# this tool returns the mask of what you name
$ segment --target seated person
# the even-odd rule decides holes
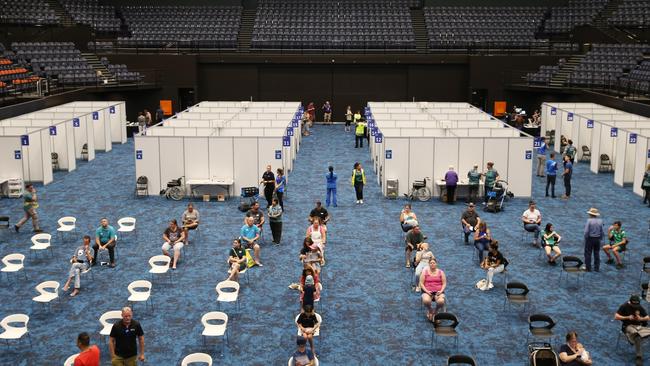
[[[489,246],[489,250],[488,255],[482,263],[480,267],[487,271],[487,283],[485,288],[478,288],[483,291],[492,289],[494,287],[492,282],[494,274],[503,272],[509,263],[498,249],[498,241],[494,240]]]
[[[97,265],[97,258],[100,250],[108,250],[110,263],[108,267],[114,268],[115,266],[114,256],[117,237],[116,233],[117,233],[113,226],[109,225],[108,219],[102,218],[100,222],[100,227],[97,228],[95,232],[95,245],[93,245],[94,255],[92,265]]]
[[[194,230],[198,228],[199,222],[199,214],[198,210],[194,209],[193,204],[189,203],[186,210],[182,213],[182,227],[185,237],[185,244],[189,244],[189,230]]]
[[[316,296],[317,289],[313,275],[306,275],[304,281],[301,285],[301,296],[300,294],[301,308],[308,305],[313,307]]]
[[[474,237],[474,243],[475,247],[478,251],[479,264],[482,264],[484,259],[484,251],[489,251],[489,245],[492,241],[491,232],[487,225],[486,221],[479,222],[478,228],[475,232]]]
[[[247,268],[247,260],[245,250],[241,245],[241,243],[238,239],[234,239],[232,245],[232,247],[229,252],[228,265],[229,263],[229,275],[228,280],[238,282],[239,272]]]
[[[94,255],[94,251],[90,246],[91,237],[87,235],[83,237],[83,245],[76,249],[71,260],[70,259],[71,265],[67,280],[63,287],[63,291],[68,291],[72,279],[74,278],[74,289],[70,296],[73,297],[79,293],[80,289],[80,277],[81,273],[89,269],[93,260]]]
[[[244,247],[249,250],[253,250],[254,255],[253,256],[255,262],[257,266],[263,266],[260,260],[260,247],[257,241],[259,240],[261,231],[259,227],[254,224],[254,217],[245,217],[245,225],[243,225],[240,231],[240,238]]]
[[[306,259],[307,254],[311,252],[311,245],[313,245],[314,244],[310,237],[306,237],[303,241],[303,247],[301,248],[299,257],[300,261],[304,263],[305,257]]]
[[[625,251],[628,243],[626,232],[622,229],[622,225],[621,221],[615,221],[612,226],[609,227],[608,232],[608,236],[610,243],[607,245],[603,246],[603,249],[608,258],[606,264],[612,264],[615,262],[611,257],[610,251],[612,252],[616,260],[616,268],[619,269],[623,268],[623,264],[619,253]]]
[[[308,228],[306,232],[306,237],[310,237],[314,244],[318,245],[322,249],[320,250],[324,252],[325,245],[327,240],[327,229],[325,226],[321,225],[321,221],[319,217],[313,217],[312,224]]]
[[[292,354],[293,361],[293,365],[289,366],[315,366],[315,359],[314,355],[312,351],[306,348],[307,340],[303,337],[297,337],[297,350]]]
[[[542,235],[542,242],[545,251],[548,258],[548,263],[553,265],[557,264],[556,260],[560,257],[561,253],[559,246],[559,242],[561,241],[561,237],[558,233],[554,231],[554,227],[551,223],[547,223],[545,227],[544,231]],[[550,254],[553,252],[555,253],[554,255]]]
[[[421,290],[419,286],[419,279],[423,269],[427,267],[430,259],[435,257],[429,248],[429,244],[425,242],[420,244],[419,249],[416,253],[414,264],[415,268],[413,282],[415,285],[415,291],[420,292]]]
[[[326,208],[323,207],[321,202],[322,201],[318,200],[315,202],[315,208],[311,210],[308,219],[309,223],[313,223],[313,218],[316,217],[320,218],[321,225],[326,226],[329,220],[330,220],[330,216]]]
[[[420,278],[420,286],[422,293],[422,300],[423,304],[427,309],[427,317],[429,321],[433,321],[433,317],[438,311],[444,307],[445,303],[445,298],[444,291],[447,285],[445,273],[437,267],[437,261],[434,257],[429,260],[429,266],[423,269]],[[435,309],[431,306],[434,301],[435,303]]]
[[[309,341],[311,350],[315,353],[314,344],[313,340],[314,334],[320,326],[318,320],[314,311],[313,306],[307,305],[303,307],[303,308],[301,313],[296,320],[296,324],[300,331],[302,336],[306,338]]]
[[[471,233],[476,231],[481,220],[475,209],[474,203],[470,202],[467,208],[463,213],[461,217],[461,224],[463,229],[464,235],[464,240],[465,244],[469,244],[469,237]]]
[[[417,250],[419,245],[424,242],[424,236],[421,231],[419,225],[415,225],[407,234],[405,240],[405,250],[406,264],[406,268],[411,268],[412,251]]]
[[[539,246],[540,226],[542,220],[542,216],[540,212],[536,207],[535,201],[529,201],[529,208],[524,211],[522,215],[522,221],[524,225],[524,229],[529,232],[534,232],[534,237],[533,246]]]
[[[173,248],[174,253],[172,258],[172,268],[174,271],[177,267],[177,263],[179,259],[181,254],[181,250],[184,246],[183,242],[185,241],[184,232],[179,228],[175,219],[172,219],[169,223],[168,228],[164,231],[163,236],[164,243],[162,246],[162,251],[165,256],[170,256],[169,250]]]
[[[320,274],[321,270],[321,265],[323,258],[322,253],[320,249],[315,243],[310,246],[310,251],[304,255],[303,263],[310,265],[317,274]]]
[[[418,225],[417,216],[412,210],[411,205],[407,203],[401,212],[400,217],[400,222],[403,232],[407,232],[413,228],[413,227]]]
[[[644,307],[640,303],[641,300],[639,295],[635,294],[630,297],[629,301],[620,306],[615,315],[615,320],[622,321],[622,331],[626,336],[629,342],[635,346],[636,354],[636,365],[643,365],[643,357],[641,344],[643,339],[650,336],[650,327],[648,327],[648,322],[650,318]]]
[[[246,216],[244,220],[244,223],[246,223],[246,218],[252,217],[253,219],[253,223],[259,228],[260,232],[260,236],[262,235],[261,233],[263,229],[263,225],[265,222],[265,218],[263,213],[258,202],[254,202],[250,209],[247,211]]]
[[[577,337],[577,333],[574,331],[570,331],[566,336],[566,344],[563,344],[560,348],[559,356],[560,360],[562,366],[576,366],[591,365],[592,361],[588,352],[584,348],[582,344],[578,343]]]

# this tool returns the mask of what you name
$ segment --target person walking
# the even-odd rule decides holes
[[[649,208],[650,206],[650,164],[648,164],[646,168],[646,172],[644,174],[642,184],[642,188],[644,191],[644,199],[643,204],[649,203],[648,204]]]
[[[547,182],[546,186],[545,195],[547,198],[549,195],[549,185],[551,188],[551,197],[555,199],[555,186],[558,167],[557,168],[557,163],[554,159],[555,157],[555,153],[551,153],[549,158],[546,162],[546,169]]]
[[[25,187],[25,191],[23,194],[23,207],[24,215],[22,219],[16,224],[14,226],[15,231],[19,232],[20,228],[31,218],[32,222],[33,230],[36,233],[41,233],[42,231],[40,228],[38,215],[36,210],[39,206],[36,191],[32,184],[27,184]]]
[[[571,194],[571,181],[573,169],[573,165],[572,158],[568,155],[564,155],[564,170],[562,174],[565,189],[565,193],[562,197],[562,199],[569,199]]]
[[[269,225],[271,229],[273,240],[272,240],[274,244],[279,245],[281,240],[282,232],[282,208],[279,204],[279,200],[275,197],[272,201],[272,205],[268,207]]]
[[[546,152],[547,148],[546,141],[545,137],[541,137],[540,140],[540,145],[537,149],[537,159],[538,163],[537,170],[537,174],[535,174],[539,177],[544,177],[544,173],[546,157]]]
[[[285,189],[286,183],[286,179],[284,176],[284,172],[282,168],[278,168],[276,171],[275,188],[275,193],[282,210],[284,210],[283,201],[283,197]]]
[[[261,179],[260,184],[264,184],[264,196],[267,202],[267,208],[271,206],[272,202],[273,195],[275,188],[275,178],[271,165],[267,165],[266,170],[263,174]]]
[[[366,125],[364,121],[360,119],[358,120],[357,121],[355,117],[355,148],[363,148],[363,141],[365,137],[366,130]]]
[[[327,124],[332,124],[331,117],[332,111],[332,107],[329,101],[326,101],[324,105],[323,104],[322,109],[324,116],[324,123]]]
[[[455,194],[457,186],[458,180],[458,175],[454,170],[454,166],[450,164],[449,169],[446,173],[444,178],[446,187],[446,196],[448,204],[453,204],[455,200]]]
[[[351,125],[353,117],[353,113],[351,109],[351,106],[348,105],[346,110],[345,117],[345,132],[350,132],[351,130]]]
[[[596,208],[591,208],[586,212],[589,216],[584,229],[584,233],[585,245],[584,250],[585,268],[588,273],[592,270],[592,256],[593,254],[594,265],[593,267],[594,271],[599,272],[600,260],[600,245],[604,236],[603,223],[602,219],[599,218],[600,214]]]
[[[335,208],[337,205],[337,176],[334,172],[334,167],[329,165],[328,170],[329,172],[325,175],[326,181],[326,187],[327,191],[326,196],[326,206],[329,207],[331,202]]]
[[[356,196],[356,204],[363,204],[363,188],[366,183],[365,173],[360,163],[356,162],[354,165],[354,168],[352,172],[351,182],[355,190]]]
[[[137,361],[145,362],[145,353],[144,333],[139,322],[132,319],[132,310],[128,307],[123,307],[121,313],[122,319],[112,325],[109,341],[109,348],[112,366],[136,366]],[[139,344],[139,354],[137,348],[136,339]]]

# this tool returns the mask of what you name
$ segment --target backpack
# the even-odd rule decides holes
[[[560,366],[560,361],[558,356],[550,344],[546,343],[532,343],[528,345],[529,353],[529,366]]]

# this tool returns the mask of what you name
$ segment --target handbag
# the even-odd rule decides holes
[[[247,269],[248,268],[250,268],[256,265],[254,259],[250,253],[250,249],[246,249],[246,255],[245,253]]]

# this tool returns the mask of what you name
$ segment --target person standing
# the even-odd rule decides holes
[[[115,268],[114,252],[117,238],[116,231],[114,227],[110,226],[107,218],[102,218],[100,222],[100,227],[97,228],[95,232],[95,245],[93,245],[94,255],[93,266],[97,264],[97,258],[100,250],[108,250],[110,263],[109,265],[111,268]]]
[[[164,117],[164,113],[161,106],[159,105],[155,113],[156,119],[156,123],[159,123],[163,121]]]
[[[549,159],[546,162],[546,169],[547,181],[545,195],[547,198],[549,195],[549,186],[551,186],[551,197],[555,199],[555,186],[558,167],[557,168],[557,163],[554,159],[556,154],[552,152]]]
[[[149,110],[148,109],[144,109],[145,122],[147,127],[149,127],[152,125],[153,119],[152,121],[152,116]]]
[[[324,123],[327,124],[332,124],[331,118],[332,110],[332,106],[331,106],[329,101],[326,101],[322,108],[324,115]]]
[[[482,175],[478,170],[478,164],[474,164],[473,168],[467,173],[468,183],[468,196],[467,203],[473,202],[477,202],[478,195],[481,176]]]
[[[269,225],[270,226],[274,244],[279,245],[280,243],[282,232],[282,209],[277,198],[272,199],[272,205],[268,207]]]
[[[301,118],[303,136],[309,136],[310,134],[310,128],[311,126],[309,120],[310,117],[308,112],[306,111],[303,112],[302,119]]]
[[[453,204],[455,200],[455,194],[457,186],[458,180],[458,175],[454,170],[454,166],[450,165],[448,170],[445,175],[444,180],[445,180],[447,201],[448,204]]]
[[[71,260],[71,265],[67,280],[63,287],[63,291],[68,291],[72,279],[74,278],[74,289],[70,296],[73,297],[79,293],[80,287],[80,278],[81,272],[90,268],[94,255],[94,250],[90,246],[91,237],[87,235],[83,237],[83,245],[77,248]]]
[[[310,127],[312,126],[315,120],[315,106],[313,102],[310,102],[307,107],[306,110],[309,116],[309,123]]]
[[[563,156],[568,156],[572,164],[575,162],[574,160],[577,150],[573,145],[573,141],[570,139],[568,139],[568,144],[565,149],[564,152],[565,155]]]
[[[544,177],[544,172],[546,157],[546,152],[547,148],[546,141],[545,137],[541,137],[540,140],[540,145],[537,149],[537,159],[538,163],[537,170],[537,174],[535,174],[539,177]]]
[[[87,332],[83,332],[78,335],[77,340],[77,347],[79,348],[80,352],[74,360],[73,366],[100,366],[100,352],[99,348],[95,345],[90,346],[90,338]]]
[[[334,172],[334,167],[329,165],[328,170],[329,171],[326,175],[326,187],[327,191],[326,196],[326,206],[329,207],[331,202],[335,208],[337,205],[337,176]]]
[[[356,162],[354,165],[354,168],[352,172],[351,182],[355,190],[356,196],[356,204],[363,204],[363,188],[366,183],[365,173],[360,163]]]
[[[485,176],[485,180],[484,185],[485,191],[484,204],[487,202],[489,194],[493,189],[496,182],[500,177],[498,172],[494,168],[494,163],[490,161],[487,164],[487,170],[483,175]]]
[[[355,148],[363,148],[363,140],[365,137],[366,130],[365,129],[365,123],[361,119],[357,120],[356,117],[357,114],[355,114]]]
[[[564,170],[562,174],[565,189],[565,193],[562,197],[562,199],[569,199],[571,194],[571,181],[573,169],[573,159],[568,155],[564,155]]]
[[[346,112],[345,115],[345,132],[350,132],[351,128],[351,126],[350,128],[353,118],[353,113],[351,109],[351,106],[347,106]]]
[[[589,216],[584,229],[584,234],[585,244],[584,251],[585,267],[587,272],[592,271],[592,254],[594,261],[594,265],[593,269],[597,272],[599,272],[600,260],[600,245],[604,236],[603,221],[599,218],[600,214],[596,208],[591,208],[586,212]]]
[[[646,172],[644,174],[642,183],[642,187],[644,191],[644,199],[643,204],[648,203],[648,204],[650,208],[650,164],[648,164],[646,168]]]
[[[145,130],[146,126],[146,119],[143,112],[138,112],[137,125],[138,123],[138,133],[141,133]]]
[[[36,210],[39,206],[36,191],[32,184],[27,184],[25,187],[25,191],[23,194],[23,207],[24,215],[22,219],[16,224],[14,226],[15,231],[18,232],[21,227],[31,218],[32,222],[33,230],[36,233],[41,233],[42,231],[39,225],[39,219]]]
[[[283,201],[283,197],[285,190],[286,183],[286,179],[284,176],[284,172],[282,168],[278,168],[276,171],[277,175],[276,174],[275,185],[275,193],[282,210],[284,210]]]
[[[109,341],[109,349],[111,357],[111,362],[112,366],[136,366],[137,360],[141,362],[145,362],[145,350],[144,333],[140,323],[132,319],[132,309],[125,306],[122,310],[122,319],[114,324],[111,329]],[[138,347],[136,340],[139,345],[139,354]]]
[[[271,206],[272,202],[273,195],[275,188],[275,178],[271,165],[267,165],[266,170],[263,174],[260,184],[264,184],[264,196],[267,202],[267,208]]]

